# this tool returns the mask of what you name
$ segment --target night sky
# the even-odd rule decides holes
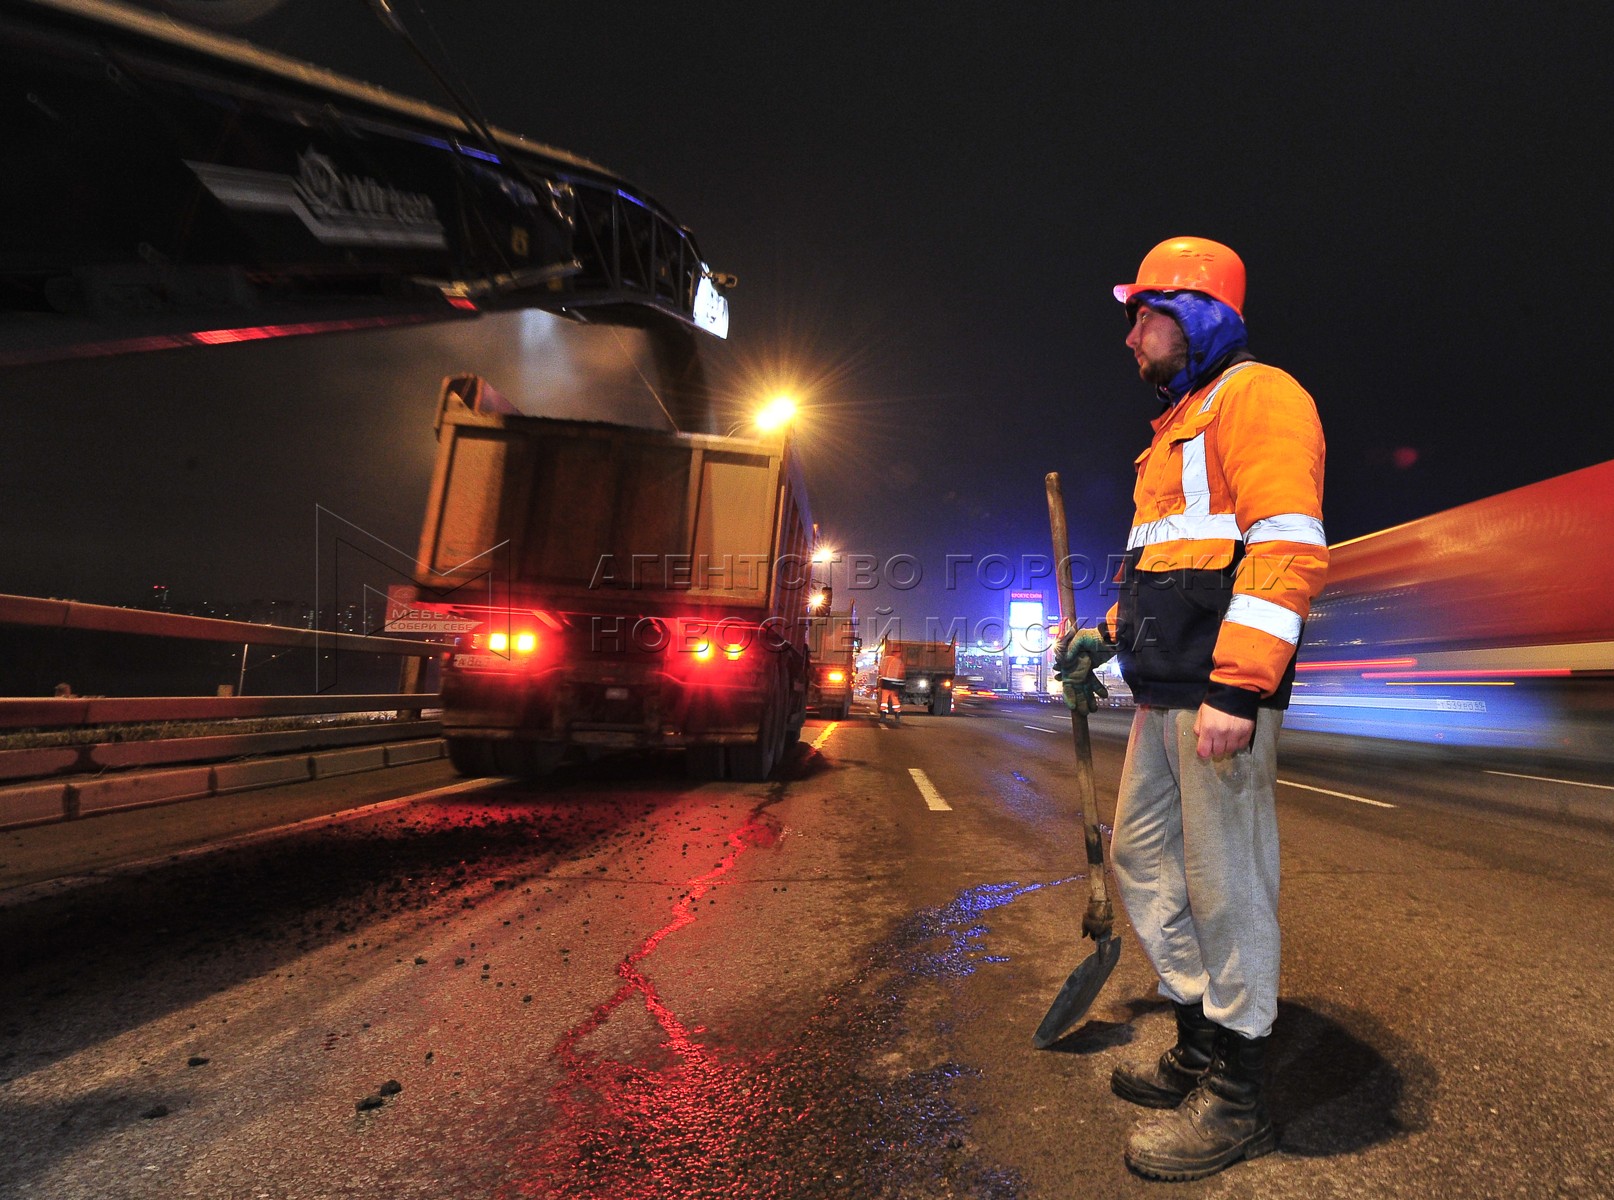
[[[1158,407],[1123,346],[1125,315],[1110,293],[1155,242],[1182,234],[1230,243],[1248,264],[1251,350],[1295,375],[1318,401],[1329,443],[1325,522],[1333,542],[1614,457],[1614,419],[1607,387],[1614,252],[1602,165],[1614,140],[1607,82],[1613,15],[1596,3],[1246,4],[542,4],[527,0],[397,0],[396,9],[430,52],[451,64],[495,124],[595,160],[647,189],[693,230],[713,268],[734,274],[732,354],[744,363],[787,365],[804,387],[803,441],[814,508],[826,541],[847,551],[918,558],[921,586],[857,594],[863,613],[891,605],[909,629],[1002,612],[1002,594],[974,586],[946,590],[945,554],[1046,555],[1045,471],[1062,472],[1076,550],[1100,558],[1125,542],[1132,469]],[[412,551],[425,495],[436,383],[447,370],[480,369],[498,381],[509,323],[484,322],[7,372],[6,591],[125,602],[160,580],[180,598],[311,595],[316,504]],[[265,46],[439,103],[431,81],[359,0],[293,0],[236,33]]]

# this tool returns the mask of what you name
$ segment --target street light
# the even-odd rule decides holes
[[[769,400],[757,413],[754,419],[758,429],[763,432],[772,432],[781,429],[791,421],[796,411],[795,401],[788,395],[780,394]]]
[[[795,401],[787,394],[779,394],[770,399],[748,418],[743,418],[730,427],[723,436],[732,438],[749,424],[760,434],[782,433],[794,417],[797,409]]]

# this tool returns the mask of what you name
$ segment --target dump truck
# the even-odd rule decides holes
[[[956,644],[952,642],[898,641],[890,643],[902,652],[906,668],[906,677],[901,699],[904,707],[921,707],[936,715],[950,715],[953,707],[952,692],[956,667]]]
[[[701,778],[765,779],[801,731],[808,687],[806,620],[812,525],[800,468],[789,437],[729,437],[523,414],[476,375],[445,380],[438,410],[438,451],[416,567],[414,609],[438,620],[452,643],[442,657],[443,726],[450,758],[460,773],[541,776],[570,755],[650,748],[681,750],[692,774]]]
[[[849,717],[857,678],[856,657],[861,644],[858,634],[857,614],[854,606],[846,611],[810,616],[807,630],[810,661],[807,701],[808,710],[828,719],[843,720]]]

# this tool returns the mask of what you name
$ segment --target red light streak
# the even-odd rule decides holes
[[[686,1057],[702,1058],[709,1052],[692,1040],[688,1028],[661,1000],[654,985],[638,967],[667,937],[696,921],[695,906],[734,866],[741,854],[754,845],[764,844],[776,836],[753,820],[729,835],[730,849],[712,870],[689,881],[684,895],[673,907],[671,921],[650,935],[618,965],[617,972],[625,981],[612,997],[597,1007],[588,1019],[562,1037],[553,1052],[564,1059],[575,1059],[577,1043],[604,1024],[614,1010],[636,993],[642,994],[647,1009],[668,1034],[673,1048]]]
[[[718,1162],[733,1153],[741,1132],[742,1116],[732,1122],[712,1121],[707,1109],[712,1092],[738,1092],[741,1078],[756,1070],[756,1064],[739,1061],[700,1040],[704,1028],[688,1024],[669,1007],[642,966],[667,937],[697,921],[697,905],[730,872],[746,849],[773,844],[780,834],[770,818],[753,816],[728,836],[729,850],[712,869],[688,881],[666,924],[648,936],[616,966],[622,984],[581,1023],[561,1036],[551,1052],[562,1069],[548,1099],[559,1120],[537,1140],[530,1161],[532,1176],[501,1195],[557,1195],[551,1184],[571,1178],[578,1167],[579,1146],[596,1140],[603,1125],[632,1129],[633,1121],[679,1122],[688,1140],[702,1144],[701,1157]],[[636,995],[664,1034],[661,1046],[677,1058],[677,1066],[655,1070],[653,1084],[643,1073],[590,1051],[580,1045]],[[654,1177],[631,1180],[612,1170],[601,1191],[583,1193],[631,1200],[665,1196]]]
[[[288,336],[303,336],[321,333],[359,330],[387,325],[414,323],[428,319],[424,316],[366,318],[247,327],[194,332],[188,336],[190,340],[203,345],[217,345],[269,339]]]
[[[371,329],[459,318],[446,314],[416,313],[312,322],[292,323],[154,335],[69,345],[60,345],[0,353],[0,367],[23,366],[32,364],[97,358],[201,346],[224,345],[277,338]],[[474,303],[463,304],[450,300],[455,308],[476,310]]]
[[[1296,665],[1296,673],[1330,670],[1360,670],[1368,668],[1416,667],[1417,658],[1398,658],[1324,661],[1320,662],[1303,662]]]
[[[1502,669],[1479,669],[1429,670],[1404,672],[1363,672],[1363,679],[1426,679],[1430,680],[1476,678],[1481,677],[1496,678],[1500,677],[1511,678],[1562,677],[1572,674],[1570,668],[1546,668]]]

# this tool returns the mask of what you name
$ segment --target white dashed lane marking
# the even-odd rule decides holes
[[[1495,775],[1542,782],[1546,782],[1604,790],[1614,791],[1614,786],[1601,784],[1510,772],[1493,770],[1486,770],[1485,773]]]
[[[1373,806],[1393,809],[1399,807],[1392,803],[1327,789],[1280,779],[1276,781],[1281,785],[1346,799]]]
[[[951,807],[935,787],[923,770],[916,768],[910,768],[909,773],[926,802],[929,809],[933,811],[952,811]]]

